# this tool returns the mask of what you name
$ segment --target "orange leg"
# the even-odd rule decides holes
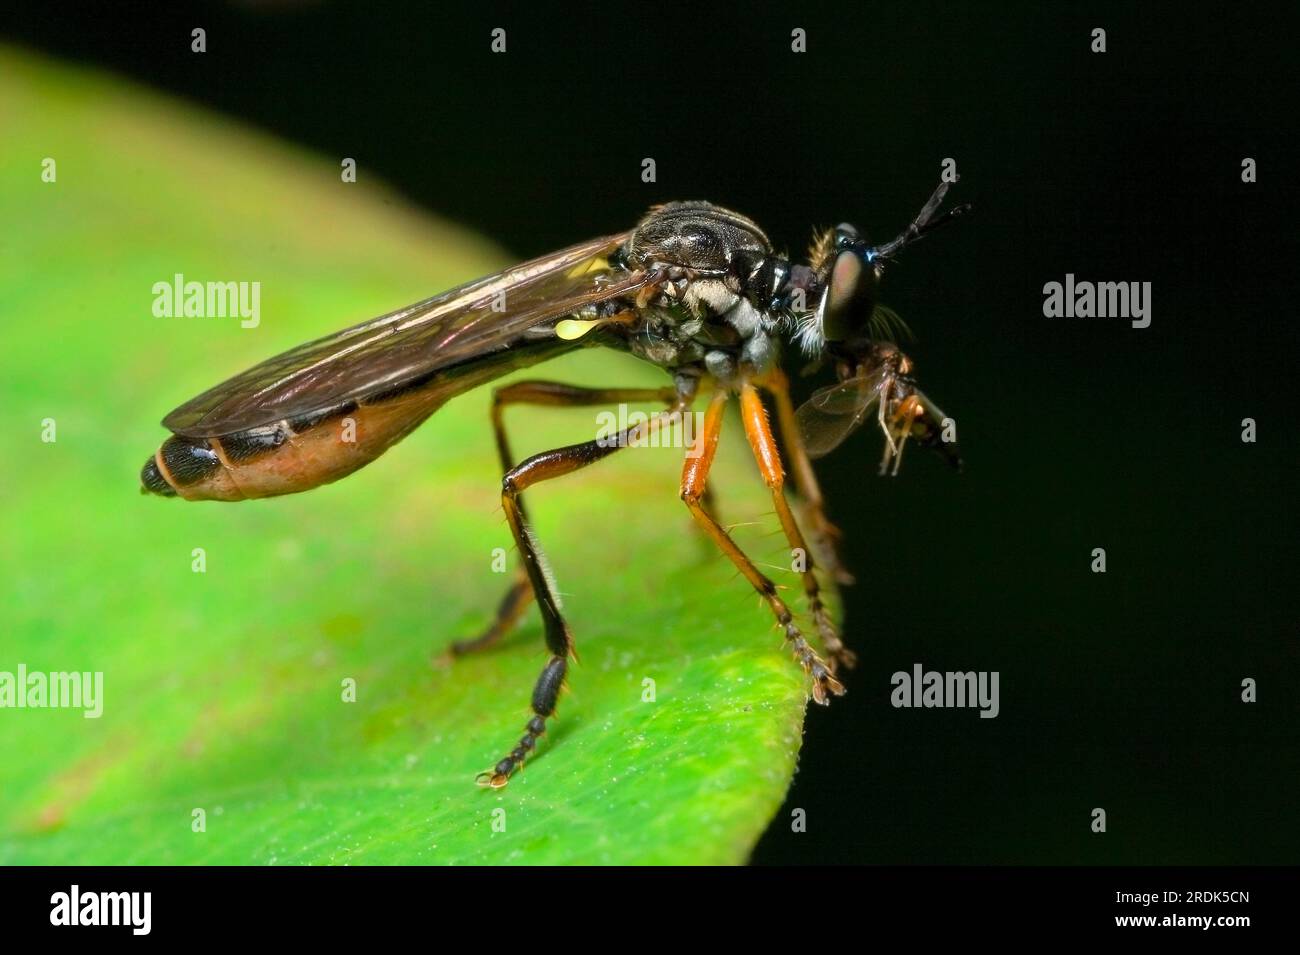
[[[832,668],[813,651],[795,624],[790,610],[778,595],[776,585],[760,572],[729,535],[705,509],[701,504],[720,436],[722,419],[728,397],[726,391],[718,390],[706,411],[700,453],[694,457],[687,457],[682,476],[681,496],[695,520],[767,603],[799,663],[813,678],[812,694],[817,703],[828,703],[828,693],[842,695],[845,689],[834,677]]]
[[[855,655],[845,647],[823,603],[812,554],[805,541],[784,494],[784,477],[779,452],[758,392],[752,384],[746,383],[741,386],[741,410],[747,437],[764,481],[771,493],[775,509],[793,554],[802,557],[801,577],[810,612],[833,666],[843,665],[851,669],[856,661]]]
[[[855,579],[843,566],[838,553],[838,543],[842,536],[841,531],[826,517],[823,497],[809,456],[803,444],[789,390],[788,378],[778,369],[770,372],[758,384],[772,396],[776,407],[778,428],[790,462],[797,492],[805,503],[806,517],[819,544],[826,568],[838,583],[850,585]]]

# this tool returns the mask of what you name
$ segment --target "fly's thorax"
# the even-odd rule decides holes
[[[739,294],[724,281],[712,278],[698,278],[688,281],[685,291],[681,293],[682,301],[694,315],[705,316],[719,316],[729,311],[741,300]]]
[[[766,372],[776,359],[774,308],[778,291],[786,285],[791,268],[788,262],[775,254],[766,235],[753,221],[737,213],[705,202],[675,202],[653,209],[635,229],[624,247],[623,262],[631,268],[658,272],[667,278],[657,305],[671,305],[675,323],[646,318],[646,333],[639,344],[629,340],[631,348],[660,365],[679,365],[704,358],[707,369],[718,379],[731,380],[741,372]]]
[[[625,261],[634,268],[677,267],[720,276],[733,275],[733,266],[771,255],[772,249],[767,237],[753,221],[739,214],[703,201],[671,202],[654,208],[641,221],[628,240],[625,249]]]
[[[622,344],[635,355],[662,367],[674,369],[690,366],[701,367],[720,382],[733,382],[742,374],[759,375],[769,370],[778,359],[777,331],[779,322],[771,314],[756,307],[746,299],[733,294],[712,296],[705,292],[708,304],[703,307],[692,307],[687,296],[669,305],[657,304],[638,309],[638,320],[627,329]],[[713,312],[714,305],[720,306],[723,311]]]
[[[747,299],[741,298],[729,310],[718,317],[716,324],[730,332],[730,341],[722,347],[712,347],[706,356],[705,364],[711,375],[722,382],[733,382],[739,377],[763,375],[775,365],[779,357],[777,336],[778,322],[771,313],[756,307]]]
[[[659,272],[667,278],[662,293],[649,308],[640,309],[639,322],[626,341],[630,351],[663,367],[700,366],[719,381],[733,381],[743,374],[761,374],[769,369],[777,359],[776,320],[770,310],[777,292],[786,282],[791,266],[774,253],[768,238],[756,224],[738,213],[704,202],[675,202],[653,209],[640,223],[623,248],[623,262],[627,267]]]
[[[721,384],[731,386],[745,378],[760,377],[773,368],[779,359],[779,349],[776,337],[765,330],[759,330],[745,339],[739,349],[712,348],[705,354],[704,369]]]
[[[705,349],[696,337],[706,322],[682,304],[676,303],[667,305],[656,304],[638,309],[636,321],[617,330],[621,335],[621,345],[634,355],[660,367],[672,369],[697,363],[703,359]]]

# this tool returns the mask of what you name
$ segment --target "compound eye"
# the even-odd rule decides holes
[[[835,241],[837,249],[843,249],[853,244],[858,241],[859,235],[857,229],[852,225],[848,223],[840,223],[835,230]]]
[[[862,240],[858,240],[837,253],[826,278],[827,287],[819,305],[819,320],[823,338],[829,342],[846,342],[856,339],[869,338],[868,331],[877,296],[881,274],[880,266],[867,260]]]
[[[843,251],[836,256],[829,275],[829,286],[823,299],[821,324],[823,336],[827,341],[845,341],[865,329],[874,303],[873,287],[876,279],[873,269],[867,266],[856,251]]]

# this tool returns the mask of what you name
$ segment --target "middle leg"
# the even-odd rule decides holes
[[[809,645],[794,622],[791,611],[778,594],[776,585],[755,566],[726,531],[701,505],[720,435],[722,418],[728,397],[726,390],[718,390],[706,411],[700,450],[697,455],[687,457],[682,476],[681,497],[695,520],[756,590],[768,605],[799,663],[813,678],[812,698],[820,704],[828,703],[828,694],[843,695],[844,688],[835,677],[833,670]]]
[[[772,369],[758,384],[772,396],[776,407],[778,425],[792,469],[796,490],[804,502],[813,533],[825,552],[824,563],[837,582],[846,585],[854,584],[854,578],[843,565],[839,552],[839,543],[843,534],[826,516],[824,499],[809,456],[804,446],[790,394],[788,377],[779,369]]]

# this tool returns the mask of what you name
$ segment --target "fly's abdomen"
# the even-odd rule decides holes
[[[446,398],[436,390],[315,417],[309,416],[247,431],[212,437],[171,436],[142,468],[141,481],[145,492],[194,500],[236,501],[296,493],[338,480],[368,464],[422,423]]]

